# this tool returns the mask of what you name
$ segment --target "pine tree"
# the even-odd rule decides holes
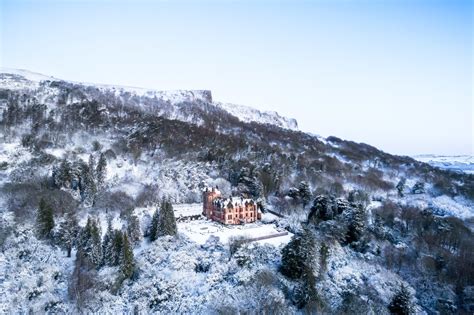
[[[93,265],[97,267],[101,265],[102,261],[102,255],[101,236],[100,227],[97,221],[88,216],[88,219],[86,225],[82,230],[80,234],[79,243],[80,248],[83,252],[85,256]]]
[[[53,170],[53,181],[55,186],[59,188],[64,187],[69,188],[71,185],[72,176],[71,171],[71,164],[65,159],[63,159],[58,167]]]
[[[404,197],[404,193],[406,184],[406,178],[402,177],[396,186],[396,188],[398,192],[399,197]]]
[[[420,182],[416,182],[412,189],[412,194],[421,194],[425,193],[425,186],[424,182],[418,181]]]
[[[106,173],[107,163],[105,155],[102,153],[101,152],[99,159],[96,169],[96,173],[97,187],[100,189],[102,189],[104,185]]]
[[[95,158],[93,154],[90,154],[89,157],[88,164],[88,168],[90,172],[90,174],[92,178],[96,179],[96,175],[95,171],[96,167],[96,163]]]
[[[113,241],[112,246],[113,250],[112,257],[112,266],[116,266],[120,264],[121,254],[123,250],[124,242],[123,233],[118,230],[114,230],[113,237]]]
[[[123,279],[127,279],[132,277],[134,270],[134,259],[132,247],[129,238],[128,238],[126,233],[123,233],[122,237],[123,243],[123,245],[121,249],[120,258],[120,271]]]
[[[314,238],[310,231],[305,230],[301,235],[294,235],[290,242],[282,249],[282,260],[280,268],[281,273],[291,279],[299,279],[303,276],[304,272],[310,270],[315,272],[317,268],[317,257]]]
[[[307,266],[303,267],[303,272],[300,285],[296,287],[296,291],[294,295],[295,301],[295,305],[300,309],[305,309],[305,313],[312,314],[316,314],[320,311],[322,303],[321,299],[318,292],[316,288],[316,278],[312,270]]]
[[[299,183],[298,190],[298,195],[303,205],[303,208],[307,207],[306,206],[309,202],[311,198],[311,193],[310,188],[307,182],[303,181]]]
[[[53,210],[51,206],[45,202],[44,198],[41,198],[38,209],[36,221],[36,225],[39,238],[51,238],[51,233],[55,225],[54,220]]]
[[[262,188],[260,180],[257,180],[253,172],[247,167],[243,167],[240,171],[238,182],[237,186],[239,191],[244,194],[254,198],[258,198],[262,193]]]
[[[388,307],[390,313],[400,315],[408,315],[413,313],[413,308],[411,300],[411,295],[406,286],[402,284],[400,288],[396,294],[395,294],[390,303]]]
[[[113,242],[114,232],[112,228],[111,220],[109,220],[108,223],[106,232],[102,243],[103,263],[104,265],[111,266],[114,264],[114,251]]]
[[[139,220],[137,216],[135,215],[130,215],[128,219],[127,232],[130,240],[132,244],[138,244],[141,240],[141,236],[142,238]]]
[[[176,221],[173,210],[171,202],[165,199],[162,202],[161,209],[159,217],[158,232],[158,236],[163,236],[168,235],[173,236],[177,234],[177,228]]]
[[[262,194],[266,197],[267,197],[271,194],[269,193],[275,192],[278,188],[280,183],[280,179],[279,175],[272,167],[270,163],[266,163],[263,167],[259,174],[259,178],[261,183],[262,189]]]
[[[365,230],[365,225],[366,215],[364,207],[361,205],[359,205],[353,209],[352,217],[348,227],[348,231],[346,237],[346,243],[349,244],[356,242],[360,240]]]
[[[89,166],[84,163],[83,162],[80,166],[81,173],[79,186],[80,190],[81,198],[84,203],[90,206],[94,204],[95,199],[97,191],[96,185],[93,176],[93,174],[90,169]]]
[[[71,252],[74,245],[75,247],[76,240],[79,234],[80,229],[78,225],[77,219],[75,214],[72,210],[66,213],[64,220],[61,223],[59,229],[59,240],[62,248],[64,248],[67,252],[67,257],[71,257]]]
[[[309,213],[308,218],[308,222],[316,223],[320,220],[326,221],[334,218],[337,213],[334,208],[334,199],[323,195],[318,195],[315,199]]]
[[[150,227],[149,232],[150,241],[154,241],[157,239],[158,235],[159,222],[160,218],[159,217],[159,213],[158,209],[156,209],[153,215]]]

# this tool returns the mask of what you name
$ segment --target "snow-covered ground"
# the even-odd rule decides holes
[[[203,218],[196,220],[191,220],[178,223],[178,232],[182,233],[198,244],[205,244],[209,237],[213,236],[218,237],[221,242],[225,244],[233,237],[238,237],[242,236],[250,239],[282,234],[286,231],[271,223],[262,223],[272,221],[267,216],[274,218],[272,214],[263,214],[262,222],[258,222],[244,225],[226,225]],[[177,218],[182,217],[198,215],[202,213],[202,204],[196,203],[192,204],[179,204],[173,206]],[[261,244],[270,244],[276,246],[288,243],[293,235],[288,232],[288,234],[256,241]]]
[[[443,169],[451,170],[470,174],[474,174],[474,156],[470,155],[455,155],[451,156],[441,155],[426,154],[422,155],[417,155],[412,157],[419,161],[424,162],[436,167]]]
[[[269,124],[278,126],[287,129],[294,130],[298,130],[298,126],[296,120],[292,118],[288,118],[280,115],[274,111],[260,111],[251,107],[241,105],[226,103],[217,102],[215,105],[221,108],[245,122],[251,121],[260,123],[265,124]]]

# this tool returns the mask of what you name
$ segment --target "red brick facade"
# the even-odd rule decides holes
[[[214,188],[206,188],[203,193],[203,215],[212,220],[220,222],[224,224],[239,224],[255,222],[261,218],[261,214],[258,210],[257,204],[254,200],[237,197],[233,197],[225,199],[221,198],[221,192]]]

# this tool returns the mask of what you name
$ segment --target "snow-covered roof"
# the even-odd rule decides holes
[[[230,204],[233,206],[242,206],[246,204],[255,204],[255,201],[252,199],[245,198],[239,197],[232,197],[228,198],[216,198],[214,201],[215,204],[226,206]]]

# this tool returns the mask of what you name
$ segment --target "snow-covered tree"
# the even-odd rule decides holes
[[[103,189],[103,188],[105,181],[107,165],[107,161],[105,156],[102,152],[99,157],[99,158],[96,169],[95,168],[97,186],[99,189]]]
[[[159,220],[160,220],[159,215],[160,215],[158,210],[157,208],[153,214],[151,222],[149,229],[149,237],[152,242],[156,240],[158,236]]]
[[[120,264],[121,254],[123,250],[124,242],[124,238],[122,232],[118,230],[114,230],[113,234],[112,247],[111,261],[112,261],[111,265],[116,266]]]
[[[282,250],[282,256],[280,269],[281,273],[291,279],[300,279],[303,275],[303,274],[309,270],[315,272],[317,268],[317,258],[316,245],[314,237],[310,231],[305,230],[301,235],[295,234],[290,241]]]
[[[240,171],[237,188],[239,192],[253,198],[258,198],[262,193],[262,189],[260,181],[256,179],[255,175],[253,173],[249,168],[243,167]]]
[[[93,175],[88,165],[83,162],[80,166],[80,171],[81,173],[79,186],[80,190],[81,198],[85,204],[90,206],[94,204],[95,196],[96,198],[97,189]]]
[[[108,221],[107,229],[102,242],[103,264],[105,265],[112,266],[114,263],[114,249],[113,244],[114,232],[112,228],[111,220]]]
[[[324,221],[333,219],[337,213],[335,213],[334,204],[334,200],[331,198],[324,195],[318,195],[315,199],[309,213],[308,217],[308,221],[314,223],[319,220],[323,220]]]
[[[412,189],[412,194],[421,194],[425,193],[425,186],[424,182],[418,181],[420,182],[415,183],[415,184]]]
[[[121,249],[120,258],[120,270],[122,279],[127,279],[132,277],[134,270],[134,257],[131,243],[126,233],[123,233],[122,237],[123,243],[123,245]]]
[[[96,170],[96,162],[95,158],[93,154],[90,154],[89,157],[88,164],[88,168],[91,174],[91,177],[95,179],[96,177],[95,168]]]
[[[404,193],[406,186],[406,178],[402,177],[398,183],[397,183],[396,187],[399,197],[404,197]]]
[[[171,202],[167,199],[163,199],[161,206],[161,210],[159,214],[158,236],[163,236],[168,235],[173,236],[177,234],[177,226],[173,208]]]
[[[127,231],[130,241],[133,244],[137,244],[141,241],[142,237],[142,235],[140,227],[140,223],[138,217],[135,215],[130,215],[128,218]]]
[[[280,182],[280,177],[278,173],[276,172],[270,163],[266,163],[263,167],[261,171],[259,172],[259,176],[262,186],[262,192],[265,197],[267,197],[278,189]]]
[[[93,265],[98,266],[102,263],[102,255],[101,236],[100,227],[98,223],[94,218],[88,217],[86,225],[80,232],[79,241],[78,247],[82,250],[84,255]]]
[[[53,174],[52,174],[54,185],[59,188],[64,187],[69,188],[71,184],[72,176],[72,169],[71,164],[67,159],[63,159],[58,167],[53,168]]]
[[[313,272],[309,266],[304,265],[301,281],[295,289],[294,296],[293,295],[295,305],[300,309],[304,309],[305,313],[312,314],[316,314],[320,312],[322,306],[322,302],[317,291],[316,286],[316,278]]]
[[[350,244],[356,242],[360,240],[365,230],[366,226],[366,213],[364,207],[361,205],[356,206],[358,207],[353,208],[352,216],[349,224],[347,233],[346,238],[346,243]]]
[[[399,289],[393,297],[388,307],[390,313],[400,315],[408,315],[413,313],[413,307],[411,299],[411,295],[407,287],[403,284],[402,284]]]
[[[61,247],[67,251],[67,257],[71,257],[71,253],[72,249],[75,245],[76,240],[79,234],[80,229],[77,220],[75,213],[72,211],[68,211],[65,215],[64,220],[60,223],[59,230],[59,240]]]
[[[43,198],[41,198],[39,204],[37,212],[36,223],[36,227],[38,234],[39,238],[51,238],[51,232],[54,227],[54,219],[53,208],[48,204],[46,202]]]
[[[304,208],[306,207],[310,200],[312,195],[311,194],[310,188],[307,182],[303,181],[299,183],[298,190],[298,195]]]

